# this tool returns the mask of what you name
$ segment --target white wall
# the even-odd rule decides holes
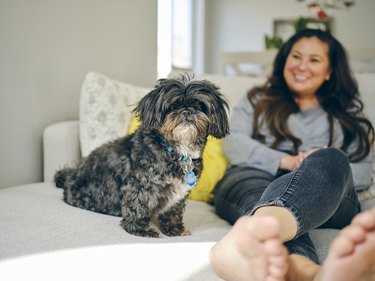
[[[273,31],[273,19],[280,18],[297,18],[301,16],[311,16],[313,15],[305,5],[307,4],[293,0],[206,0],[206,41],[205,64],[205,71],[209,73],[220,73],[219,56],[221,52],[236,51],[255,51],[264,49],[264,34],[272,35]],[[333,32],[336,37],[347,48],[375,47],[375,18],[373,14],[375,10],[375,0],[357,0],[355,6],[347,10],[326,10],[334,19],[334,28]]]
[[[86,73],[93,70],[100,72],[119,80],[126,81],[142,86],[152,86],[157,76],[156,57],[157,2],[153,0],[26,0],[0,0],[0,152],[0,188],[42,180],[42,131],[48,125],[58,121],[78,119],[78,104],[80,88]]]

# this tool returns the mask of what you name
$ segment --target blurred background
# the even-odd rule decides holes
[[[349,49],[375,48],[375,16],[375,0],[312,1],[294,0],[137,0],[0,0],[0,188],[42,181],[42,134],[45,127],[55,122],[78,119],[79,97],[81,86],[86,73],[90,71],[96,71],[118,80],[150,88],[159,77],[164,77],[174,70],[192,71],[198,73],[222,74],[221,54],[228,52],[261,52],[270,48],[277,48],[277,44],[293,33],[296,23],[305,23],[328,29]]]

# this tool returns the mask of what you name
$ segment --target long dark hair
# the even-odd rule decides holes
[[[288,56],[294,44],[303,38],[307,38],[316,37],[322,42],[327,44],[329,51],[328,55],[331,72],[330,79],[325,81],[317,91],[316,96],[322,108],[328,113],[329,129],[330,127],[328,147],[332,144],[334,127],[334,117],[338,120],[342,128],[344,137],[343,143],[341,148],[344,152],[355,139],[358,139],[358,148],[348,157],[353,163],[361,160],[367,156],[374,141],[374,129],[371,123],[363,114],[363,104],[360,98],[357,81],[354,78],[350,69],[345,48],[331,34],[317,29],[304,29],[293,35],[280,49],[274,61],[273,68],[271,75],[263,86],[251,89],[248,94],[248,98],[254,109],[253,133],[252,137],[264,143],[264,136],[260,134],[260,128],[264,121],[275,139],[271,147],[276,148],[284,141],[288,140],[292,141],[294,148],[293,153],[296,154],[301,143],[300,139],[292,135],[287,125],[287,120],[290,115],[300,110],[294,99],[294,95],[289,89],[283,75],[284,67]]]

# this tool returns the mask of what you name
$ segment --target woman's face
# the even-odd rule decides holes
[[[304,96],[313,95],[315,96],[317,90],[324,82],[324,81],[329,79],[330,75],[330,69],[328,53],[328,45],[320,40],[316,37],[311,37],[309,38],[302,38],[294,44],[288,56],[284,67],[283,74],[288,87],[300,97]]]

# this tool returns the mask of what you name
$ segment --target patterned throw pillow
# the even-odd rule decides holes
[[[91,151],[104,143],[126,135],[132,116],[131,112],[141,97],[148,93],[150,89],[139,87],[126,83],[117,81],[109,78],[99,73],[93,72],[89,72],[86,76],[81,89],[79,112],[80,121],[79,125],[81,152],[83,157],[87,156]]]
[[[375,186],[373,183],[368,189],[362,190],[357,192],[358,198],[360,202],[365,202],[363,201],[369,200],[375,198]]]

